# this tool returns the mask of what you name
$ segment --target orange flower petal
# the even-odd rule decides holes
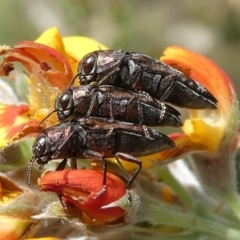
[[[29,114],[35,119],[39,121],[43,119],[49,112],[52,108],[54,104],[54,101],[59,91],[60,91],[66,88],[72,78],[72,72],[70,66],[65,58],[56,50],[45,45],[29,41],[24,41],[19,43],[13,48],[4,48],[0,54],[4,55],[4,59],[1,65],[1,74],[7,75],[12,70],[12,66],[9,66],[10,63],[15,62],[20,62],[28,69],[29,73],[29,101],[30,105]],[[55,115],[48,119],[53,122],[56,122],[56,115]]]
[[[164,56],[162,56],[160,60],[186,73],[192,78],[196,80],[209,90],[218,100],[218,108],[222,115],[226,114],[227,116],[229,113],[229,109],[231,108],[233,99],[232,96],[234,93],[233,84],[229,78],[222,70],[218,65],[211,60],[199,54],[190,51],[181,47],[176,46],[172,46],[167,48],[164,52]]]
[[[0,75],[8,75],[14,68],[12,62],[20,62],[26,67],[29,73],[29,107],[25,106],[25,110],[21,109],[24,107],[5,107],[1,106],[2,110],[0,120],[3,127],[1,130],[0,145],[2,147],[14,140],[25,135],[30,127],[34,127],[50,112],[53,107],[55,99],[58,93],[66,88],[73,77],[71,67],[75,70],[76,71],[78,62],[85,53],[84,51],[92,51],[97,49],[97,45],[103,48],[105,47],[91,39],[75,37],[66,38],[65,41],[67,52],[65,52],[65,47],[57,28],[52,28],[43,33],[35,42],[29,41],[24,41],[20,42],[13,48],[11,48],[4,46],[0,49],[0,55],[5,55],[0,67]],[[53,123],[56,123],[56,113],[47,119]],[[79,50],[79,46],[84,46],[83,51],[72,51],[74,47]],[[70,66],[68,61],[73,61],[75,65],[74,66]],[[31,128],[31,131],[35,132],[36,131]],[[28,119],[31,115],[32,120]],[[6,112],[8,112],[7,118],[6,116]]]
[[[62,90],[67,87],[73,75],[70,67],[67,61],[59,52],[54,49],[42,44],[37,43],[30,41],[24,41],[19,43],[13,48],[8,49],[0,52],[0,55],[4,55],[4,59],[1,64],[1,68],[4,69],[3,66],[8,66],[8,63],[15,62],[19,62],[23,64],[28,70],[30,74],[34,75],[34,80],[42,83],[48,82],[52,87],[57,87]],[[8,75],[9,71],[3,71],[2,69],[1,74]]]
[[[170,65],[184,72],[207,88],[218,100],[218,110],[190,110],[190,119],[186,120],[183,126],[183,130],[191,139],[192,143],[196,144],[197,143],[204,146],[205,150],[212,152],[216,151],[222,139],[226,139],[226,134],[231,135],[238,124],[238,104],[237,99],[232,82],[216,63],[205,57],[180,47],[168,47],[164,52],[164,56],[160,59]]]
[[[17,61],[22,63],[28,69],[30,73],[36,73],[36,70],[39,71],[46,81],[50,83],[50,85],[54,87],[58,87],[59,89],[64,90],[68,85],[73,75],[70,67],[66,59],[56,50],[48,46],[30,41],[24,41],[17,44],[14,48],[9,50],[5,56],[4,62],[10,62]]]

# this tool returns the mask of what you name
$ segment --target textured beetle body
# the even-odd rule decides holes
[[[31,174],[33,162],[35,161],[41,166],[43,166],[53,159],[64,159],[57,170],[63,169],[66,164],[67,158],[73,159],[82,158],[90,158],[103,161],[104,174],[103,185],[103,189],[99,194],[105,191],[106,176],[107,168],[107,162],[105,158],[110,157],[120,158],[123,160],[137,164],[138,168],[129,180],[125,187],[129,188],[141,169],[142,163],[137,157],[151,154],[175,147],[175,145],[173,141],[165,135],[157,131],[150,129],[145,126],[138,125],[124,122],[112,121],[108,119],[91,117],[82,119],[67,121],[48,128],[41,132],[39,136],[35,140],[33,147],[33,156],[28,165],[26,176],[28,183],[30,183]]]
[[[137,93],[108,85],[104,85],[97,87],[92,87],[88,85],[77,87],[71,87],[62,92],[55,101],[55,110],[57,110],[58,119],[63,120],[70,116],[73,117],[78,117],[93,116],[112,119],[120,121],[130,122],[139,124],[143,124],[151,126],[171,126],[178,127],[182,125],[181,121],[179,118],[180,113],[170,106],[150,97],[149,95]]]
[[[78,68],[78,76],[79,74],[81,84],[108,84],[121,87],[136,92],[143,91],[148,93],[149,95],[162,101],[165,101],[181,107],[195,109],[203,109],[208,108],[213,109],[217,108],[216,104],[217,102],[216,98],[203,86],[181,72],[158,60],[143,54],[133,52],[129,52],[110,50],[100,50],[87,54],[81,61]]]
[[[152,129],[147,128],[148,133],[148,137],[145,136],[145,126],[142,126],[129,123],[114,121],[112,122],[108,119],[90,117],[90,118],[68,121],[50,127],[41,132],[39,136],[35,140],[33,147],[33,152],[34,158],[40,166],[46,164],[52,159],[69,158],[84,158],[86,151],[90,151],[103,153],[105,157],[113,157],[118,152],[123,152],[135,156],[142,156],[147,155],[170,148],[174,147],[172,140],[165,135]]]

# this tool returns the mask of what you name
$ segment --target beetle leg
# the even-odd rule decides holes
[[[133,96],[128,100],[126,105],[125,106],[125,110],[124,112],[125,116],[129,116],[129,113],[131,117],[132,113],[133,107],[135,111],[134,105],[135,107],[134,102],[134,100],[135,102],[136,100],[138,105],[138,103],[139,102],[137,97],[134,93]],[[141,125],[143,122],[142,117],[140,121],[140,116],[139,118],[139,124]],[[138,113],[139,115],[139,110],[140,110],[138,106],[137,104],[137,107],[138,111],[137,115]]]
[[[119,70],[119,68],[117,68],[111,71],[106,75],[102,78],[101,79],[98,83],[98,85],[102,85],[106,84],[110,83],[108,82],[112,80],[110,79],[114,79],[114,74],[116,74]]]
[[[160,101],[164,101],[169,96],[173,90],[175,84],[179,77],[175,74],[172,74],[165,77],[161,80],[160,86],[160,90],[161,89],[164,91],[162,95],[160,97]]]
[[[159,104],[160,104],[159,109],[161,109],[161,114],[159,118],[159,122],[162,122],[160,121],[164,118],[166,111],[166,107],[165,103],[159,100],[155,99]],[[152,97],[149,95],[150,94],[144,91],[139,91],[138,93],[146,98],[147,98],[148,101],[153,101]]]
[[[97,160],[102,160],[103,166],[103,173],[104,171],[103,180],[103,188],[98,192],[94,198],[95,199],[102,195],[106,190],[106,182],[107,166],[107,162],[105,158],[102,156],[105,156],[101,153],[95,151],[89,150],[85,150],[83,153],[84,157],[89,158],[91,158]]]
[[[142,105],[140,101],[136,101],[138,102],[138,112],[139,124],[142,125],[144,120],[143,109]],[[145,132],[145,129],[144,130]]]
[[[138,65],[135,71],[135,74],[133,73],[131,78],[133,78],[132,84],[132,88],[137,92],[139,88],[140,82],[142,78],[143,73],[143,69],[140,67]]]
[[[153,140],[155,139],[151,137],[148,129],[145,125],[142,125],[142,126],[144,133],[145,137],[151,140]]]
[[[97,93],[94,93],[91,99],[90,107],[89,108],[87,112],[86,117],[92,116],[91,115],[91,114],[95,105],[97,101]]]
[[[139,125],[143,125],[144,119],[143,108],[141,102],[140,103],[139,99],[137,99],[137,105],[138,113],[138,117]],[[134,100],[136,99],[136,95],[134,96],[129,100],[127,104],[126,110],[127,112],[129,105],[131,108],[131,104],[132,105]],[[145,129],[144,130],[145,132]]]
[[[127,56],[123,59],[122,64],[120,67],[120,71],[119,71],[121,79],[121,85],[122,87],[126,87],[136,92],[137,92],[139,87],[140,81],[142,78],[142,74],[143,70],[140,66]]]
[[[77,163],[76,158],[72,158],[70,161],[71,170],[72,169],[77,169]]]
[[[110,122],[113,122],[114,121],[113,112],[113,100],[111,96],[109,96],[109,99],[110,103],[109,101],[110,113]],[[108,94],[110,95],[109,92]]]
[[[138,99],[137,104],[138,102],[138,112],[139,124],[142,125],[144,121],[144,117],[143,108],[141,103]],[[152,101],[152,97],[147,93],[143,91],[139,91],[138,93],[142,96],[145,96],[143,97],[147,98],[148,101]],[[145,127],[144,130],[145,133],[148,132]],[[147,136],[146,133],[145,135]]]
[[[126,188],[129,189],[136,178],[142,167],[142,161],[140,159],[136,158],[131,155],[125,153],[119,152],[115,154],[115,157],[119,163],[120,160],[119,159],[129,162],[134,163],[138,165],[138,167],[135,171],[131,177],[128,181],[126,185]]]
[[[110,137],[114,130],[114,127],[111,127],[106,136],[109,137]]]
[[[161,106],[161,113],[159,117],[159,122],[161,122],[164,117],[166,113],[166,106],[164,102],[160,101],[158,101]]]
[[[66,203],[62,200],[62,196],[60,195],[58,195],[59,200],[62,206],[65,213],[67,214],[68,212],[68,208]]]
[[[153,101],[152,97],[149,95],[150,94],[144,91],[138,91],[138,92],[140,95],[145,97],[145,99],[146,97],[148,101]]]
[[[65,144],[69,144],[69,140],[76,131],[77,130],[74,130],[70,133],[69,134],[62,144],[60,146],[59,145],[55,154],[52,154],[52,160],[54,157],[55,159],[59,151],[61,151],[61,150],[64,146]]]
[[[68,158],[64,158],[59,164],[55,170],[57,171],[62,170],[66,167],[67,159]]]

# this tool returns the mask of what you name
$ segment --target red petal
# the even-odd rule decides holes
[[[103,221],[112,221],[119,218],[123,216],[123,210],[119,207],[115,207],[104,209],[100,208],[104,206],[116,201],[122,197],[126,194],[125,183],[119,178],[115,174],[107,173],[106,191],[101,195],[95,199],[96,195],[102,190],[103,186],[103,171],[90,170],[80,169],[75,170],[66,170],[51,172],[43,175],[39,181],[40,186],[43,191],[51,191],[55,192],[63,197],[93,218]]]
[[[29,109],[29,105],[22,105],[18,106],[12,105],[6,105],[0,104],[0,147],[2,147],[14,140],[18,139],[21,135],[21,137],[28,135],[30,133],[38,132],[40,131],[35,129],[35,128],[39,123],[38,121],[29,119],[28,113]]]

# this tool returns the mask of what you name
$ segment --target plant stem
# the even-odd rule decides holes
[[[151,204],[145,217],[145,220],[155,225],[164,225],[186,229],[193,231],[206,233],[220,237],[230,240],[240,240],[240,231],[232,228],[224,224],[224,225],[219,222],[203,218],[198,216],[191,213],[187,213],[185,214],[169,208],[166,204],[157,205],[155,204]]]

